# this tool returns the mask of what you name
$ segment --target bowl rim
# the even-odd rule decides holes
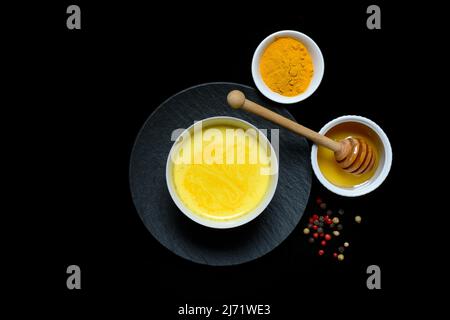
[[[325,67],[323,55],[319,47],[313,39],[307,35],[301,32],[293,30],[282,30],[271,34],[262,40],[254,52],[251,65],[252,78],[257,88],[264,96],[273,101],[284,104],[293,104],[302,101],[312,95],[318,88],[323,78]],[[300,41],[306,46],[307,46],[309,51],[314,50],[317,55],[317,61],[313,61],[315,70],[310,84],[306,91],[295,96],[291,97],[281,95],[271,90],[264,82],[259,70],[259,61],[263,52],[269,43],[273,42],[275,38],[284,36],[294,38]],[[316,67],[320,71],[316,73]]]
[[[376,123],[369,119],[361,116],[353,115],[346,115],[337,118],[330,121],[321,128],[319,132],[321,134],[325,134],[332,128],[339,124],[347,122],[357,122],[367,126],[375,132],[379,138],[383,146],[384,152],[384,161],[383,166],[379,169],[379,173],[371,182],[352,188],[347,188],[336,186],[327,180],[322,173],[318,165],[317,154],[318,147],[314,144],[311,151],[311,161],[313,169],[315,175],[322,185],[332,192],[339,195],[349,197],[355,197],[367,194],[378,188],[384,181],[388,175],[391,169],[393,156],[390,142],[384,131]]]
[[[172,199],[180,211],[191,220],[201,225],[212,228],[219,229],[225,229],[234,228],[245,224],[257,218],[266,208],[272,200],[278,185],[279,167],[278,158],[272,145],[268,138],[255,126],[249,122],[239,118],[228,116],[213,116],[197,121],[184,130],[175,140],[169,152],[166,164],[166,185]],[[276,167],[276,173],[272,175],[271,181],[269,187],[263,199],[255,209],[241,217],[231,220],[221,221],[205,218],[195,213],[184,205],[177,193],[173,184],[171,172],[171,157],[181,137],[185,135],[192,130],[195,124],[201,123],[214,120],[228,120],[231,122],[237,122],[246,125],[251,128],[255,129],[258,133],[262,133],[262,135],[271,148],[271,160]]]

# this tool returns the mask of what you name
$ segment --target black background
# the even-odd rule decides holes
[[[380,313],[386,305],[397,305],[397,297],[406,294],[414,296],[412,289],[417,288],[415,255],[425,245],[411,240],[414,230],[404,227],[418,216],[420,204],[413,201],[415,194],[404,191],[418,180],[407,154],[414,142],[406,139],[413,113],[405,99],[424,89],[423,79],[416,72],[430,67],[430,57],[412,39],[411,32],[421,38],[420,8],[413,13],[404,5],[395,6],[378,1],[382,11],[382,30],[366,29],[366,7],[373,2],[312,3],[304,1],[248,4],[239,3],[167,3],[157,6],[150,3],[74,1],[82,10],[82,30],[67,30],[65,10],[71,2],[25,5],[15,9],[18,16],[9,25],[7,39],[11,40],[6,61],[14,71],[9,76],[8,92],[21,124],[10,131],[20,142],[14,146],[22,164],[20,196],[15,203],[25,241],[12,250],[13,258],[6,263],[21,274],[13,280],[19,295],[29,295],[34,301],[44,298],[43,309],[53,302],[74,312],[94,307],[100,312],[120,309],[146,311],[148,316],[159,314],[161,319],[175,317],[178,306],[187,303],[206,305],[253,303],[271,304],[273,315],[301,315],[307,311],[320,316],[324,313],[352,314],[357,305]],[[131,201],[128,180],[129,157],[137,133],[151,112],[168,97],[188,87],[205,82],[227,81],[253,85],[250,68],[253,52],[261,40],[271,33],[283,29],[299,30],[312,37],[323,51],[326,72],[320,87],[309,99],[287,108],[300,123],[317,130],[339,115],[356,114],[371,118],[384,129],[391,141],[394,157],[390,175],[380,188],[366,196],[350,199],[335,196],[326,191],[314,177],[311,200],[320,195],[332,205],[363,216],[364,225],[347,233],[353,247],[343,263],[317,257],[309,248],[302,233],[305,217],[289,238],[274,251],[255,261],[235,267],[209,267],[185,261],[163,248],[144,227]],[[82,272],[82,291],[69,291],[66,287],[66,267],[72,264],[80,265]],[[369,291],[366,287],[366,266],[378,264],[382,271],[382,290]],[[409,68],[417,61],[409,55],[411,45],[425,62],[423,68]],[[304,216],[312,213],[311,205]],[[32,280],[27,276],[35,272]]]

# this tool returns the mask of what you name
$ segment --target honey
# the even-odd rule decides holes
[[[330,138],[336,141],[340,141],[350,137],[363,139],[371,147],[375,154],[375,163],[372,169],[360,175],[356,175],[345,171],[339,166],[334,157],[334,152],[321,146],[318,146],[317,159],[320,170],[326,179],[331,183],[339,187],[350,188],[356,187],[368,182],[374,175],[377,169],[380,157],[379,151],[381,147],[381,143],[376,133],[371,129],[365,125],[357,122],[347,122],[345,123],[339,124],[329,130],[325,135]]]

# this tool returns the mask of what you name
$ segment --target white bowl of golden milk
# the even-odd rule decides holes
[[[252,76],[256,86],[261,93],[268,98],[276,102],[286,104],[290,104],[299,102],[309,97],[319,86],[324,74],[324,60],[319,46],[308,36],[298,31],[284,30],[272,34],[265,38],[260,44],[255,51],[252,62]]]
[[[319,181],[329,190],[342,196],[353,197],[364,195],[374,190],[380,186],[386,178],[389,173],[392,162],[392,149],[388,137],[378,125],[369,119],[359,116],[349,115],[340,117],[331,121],[324,126],[319,132],[336,141],[340,141],[350,136],[363,139],[371,146],[375,153],[376,157],[375,164],[372,169],[360,175],[345,172],[336,162],[332,151],[320,146],[313,145],[311,154],[311,158],[313,170]]]
[[[278,161],[276,152],[263,132],[248,122],[237,118],[221,116],[208,118],[197,122],[182,132],[176,139],[169,153],[166,168],[166,181],[169,192],[173,200],[182,213],[195,222],[208,227],[222,229],[237,227],[247,223],[256,218],[268,206],[274,195],[278,180]]]

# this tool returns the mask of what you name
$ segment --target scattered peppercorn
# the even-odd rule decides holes
[[[344,253],[350,245],[348,241],[342,242],[334,241],[330,242],[333,238],[340,236],[343,229],[343,221],[344,209],[340,208],[335,211],[327,208],[327,203],[323,201],[319,196],[316,200],[317,205],[320,209],[316,213],[311,215],[307,221],[307,227],[303,229],[303,234],[308,235],[307,239],[310,244],[318,243],[323,249],[318,249],[316,244],[312,247],[316,249],[319,256],[329,255],[340,261],[344,261]],[[362,222],[362,217],[358,215],[354,217],[355,222],[359,224]],[[330,249],[330,253],[327,253],[323,250],[326,246]]]

